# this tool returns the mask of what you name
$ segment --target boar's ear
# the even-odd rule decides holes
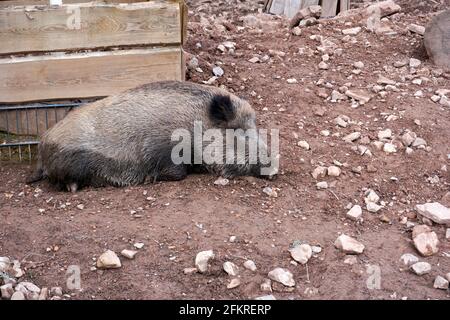
[[[233,120],[236,116],[236,111],[234,106],[229,96],[223,95],[214,95],[210,104],[209,109],[209,113],[211,120],[217,123],[217,124],[226,123]]]

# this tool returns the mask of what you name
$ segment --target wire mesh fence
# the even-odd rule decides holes
[[[90,101],[83,101],[79,102],[50,103],[36,103],[21,105],[0,105],[0,161],[31,161],[36,158],[37,150],[37,146],[39,143],[39,136],[56,123],[65,117],[67,113],[74,108],[81,106]]]

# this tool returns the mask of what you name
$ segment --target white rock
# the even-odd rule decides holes
[[[38,297],[38,300],[47,300],[48,298],[49,293],[48,288],[44,287],[41,290],[41,291]]]
[[[32,283],[30,282],[20,282],[19,284],[23,286],[28,290],[26,291],[37,293],[39,294],[41,290],[41,289]]]
[[[0,295],[2,299],[10,299],[11,297],[14,293],[14,289],[12,284],[10,283],[0,286]]]
[[[445,236],[447,240],[450,240],[450,228],[447,228],[446,231],[446,235]]]
[[[265,187],[262,191],[270,197],[274,197],[275,199],[278,195],[276,191],[270,187]]]
[[[134,259],[135,255],[139,252],[132,250],[125,249],[121,251],[121,255],[129,259]]]
[[[297,145],[306,150],[309,150],[310,148],[310,146],[308,142],[303,140],[301,142],[300,140],[297,144]]]
[[[249,270],[254,272],[255,270],[256,272],[257,268],[255,262],[251,260],[246,260],[243,265],[244,265],[245,268]]]
[[[229,180],[225,178],[221,177],[218,178],[218,179],[214,181],[215,186],[216,185],[219,185],[224,186],[229,184]]]
[[[272,295],[266,295],[264,296],[256,297],[255,300],[276,300],[276,298]]]
[[[414,132],[408,131],[406,131],[401,137],[402,143],[407,147],[408,147],[414,142],[417,137],[417,136]]]
[[[371,95],[370,95],[366,92],[361,90],[355,91],[357,90],[347,90],[345,93],[347,96],[355,100],[359,101],[359,103],[364,104],[370,101],[371,99]]]
[[[409,66],[412,68],[416,68],[420,66],[421,65],[421,61],[417,59],[413,58],[410,58],[409,62]]]
[[[450,224],[450,209],[437,202],[433,202],[431,203],[427,203],[420,205],[416,205],[416,209],[418,213],[430,219],[436,223],[441,224]]]
[[[345,35],[356,35],[361,31],[361,27],[354,27],[356,28],[351,28],[342,30],[342,33]]]
[[[389,143],[385,143],[383,147],[383,151],[387,153],[393,153],[397,152],[396,146],[393,144]]]
[[[297,26],[293,28],[291,32],[292,32],[293,35],[300,36],[302,33],[302,31],[300,27]]]
[[[358,61],[353,64],[353,65],[355,68],[360,69],[364,68],[364,63],[360,61]]]
[[[293,78],[289,78],[286,80],[288,84],[296,84],[298,83],[297,79]]]
[[[335,166],[330,166],[329,168],[328,166],[327,173],[330,177],[331,176],[337,177],[338,176],[341,174],[341,169],[339,167]]]
[[[339,116],[332,121],[339,126],[344,128],[347,127],[348,124],[347,123],[341,116]]]
[[[233,278],[227,286],[227,289],[232,289],[238,287],[241,283],[240,279],[238,278],[234,278],[234,280]]]
[[[316,185],[316,187],[318,190],[327,189],[328,187],[328,183],[325,181],[320,181],[322,182],[318,182]]]
[[[425,262],[418,262],[412,265],[411,266],[412,271],[418,275],[423,275],[429,273],[431,270],[431,266],[429,263]]]
[[[61,297],[63,295],[63,291],[61,287],[52,287],[50,290],[50,295],[53,296]]]
[[[276,281],[286,286],[290,287],[294,287],[295,286],[295,282],[292,274],[289,270],[282,268],[279,267],[274,269],[268,273],[268,276],[271,280]]]
[[[312,249],[310,245],[306,244],[300,244],[289,250],[290,253],[292,258],[296,261],[302,264],[306,264],[311,257],[312,255]]]
[[[218,66],[217,66],[215,67],[214,67],[212,71],[213,71],[213,73],[216,77],[220,77],[223,76],[224,72],[222,68]]]
[[[264,279],[260,286],[260,289],[265,292],[272,292],[272,284],[271,280],[266,278],[267,279]]]
[[[378,138],[379,140],[388,139],[392,137],[392,131],[389,129],[385,129],[387,130],[382,130],[378,132]]]
[[[198,272],[197,268],[189,267],[190,268],[185,268],[183,269],[183,273],[187,275],[191,274],[196,273]]]
[[[359,132],[354,132],[352,133],[351,133],[344,137],[343,140],[347,142],[352,142],[358,139],[359,137],[360,139],[361,133]]]
[[[317,180],[320,177],[325,177],[325,176],[327,172],[327,168],[322,166],[317,166],[312,172],[311,174],[313,178]]]
[[[142,249],[144,247],[144,243],[138,242],[140,243],[135,243],[133,246],[137,249]]]
[[[383,207],[377,204],[372,202],[368,202],[366,205],[367,212],[368,211],[374,213],[375,213],[382,209]]]
[[[375,203],[377,203],[380,199],[376,192],[371,189],[368,189],[366,193],[365,197],[364,201],[365,199],[366,204],[370,202]]]
[[[363,244],[359,242],[355,239],[344,234],[341,234],[336,240],[334,244],[336,248],[337,248],[341,250],[346,253],[353,254],[359,254],[363,252],[365,248]]]
[[[321,61],[318,66],[320,68],[318,69],[325,70],[329,69],[329,66],[326,62],[322,61]]]
[[[427,144],[425,140],[419,137],[417,137],[412,144],[413,147],[426,146]]]
[[[426,27],[415,24],[411,24],[408,26],[408,30],[414,33],[416,33],[423,36],[425,33],[425,28]]]
[[[362,214],[362,210],[361,206],[357,205],[354,205],[346,214],[347,217],[353,220],[358,220],[361,218]]]
[[[356,256],[352,255],[348,256],[346,256],[344,260],[345,265],[346,264],[353,265],[357,263],[358,261]]]
[[[238,266],[232,262],[228,261],[223,264],[223,268],[226,273],[231,276],[237,276],[238,274]]]
[[[439,102],[439,104],[446,107],[450,107],[450,99],[448,98],[446,97],[448,96],[443,95],[445,96],[441,96]]]
[[[6,272],[9,268],[11,263],[9,258],[7,257],[0,257],[0,272]]]
[[[101,269],[105,269],[120,268],[121,266],[121,262],[119,258],[114,251],[108,250],[102,254],[97,260],[96,266]]]
[[[12,293],[11,300],[24,300],[26,299],[24,293],[20,292],[21,291],[16,291],[16,293],[15,291],[13,295]]]
[[[449,288],[449,281],[443,277],[438,275],[435,279],[433,286],[434,288],[439,289],[448,290]]]
[[[401,255],[400,259],[403,263],[405,265],[409,266],[415,263],[419,262],[419,258],[412,254],[408,253]]]
[[[439,245],[439,241],[437,236],[435,232],[429,230],[420,225],[414,227],[413,232],[413,242],[415,246],[419,253],[423,256],[430,256],[437,253],[439,251],[438,247]],[[420,231],[420,233],[416,230],[420,230],[425,229],[425,231]]]
[[[214,259],[215,255],[213,251],[214,250],[206,250],[208,251],[203,251],[198,253],[195,259],[195,265],[199,272],[202,273],[206,272],[208,269],[208,265],[210,260]]]

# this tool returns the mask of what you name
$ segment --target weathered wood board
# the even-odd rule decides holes
[[[267,0],[265,4],[265,11],[274,14],[280,15],[284,15],[291,18],[300,10],[308,7],[314,5],[322,5],[322,17],[334,17],[337,13],[348,10],[350,6],[350,0]]]
[[[338,0],[322,0],[321,4],[322,8],[322,12],[321,17],[333,17],[336,15],[337,11]]]
[[[22,52],[64,51],[124,46],[151,46],[169,44],[182,44],[184,37],[184,10],[180,3],[167,1],[167,2],[153,1],[149,2],[125,4],[104,4],[82,3],[74,5],[65,5],[58,7],[17,7],[0,9],[0,54],[8,54]]]
[[[14,103],[45,100],[79,98],[106,96],[149,82],[161,80],[180,80],[184,78],[182,72],[182,47],[141,49],[98,52],[84,54],[66,54],[4,59],[0,59],[0,103]]]

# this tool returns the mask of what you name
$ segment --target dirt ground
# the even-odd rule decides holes
[[[420,35],[409,32],[406,27],[411,23],[425,26],[434,13],[449,4],[437,1],[428,5],[415,1],[399,1],[403,11],[388,18],[387,23],[396,34],[376,34],[364,29],[355,36],[356,43],[343,41],[341,30],[362,25],[350,19],[326,21],[302,29],[301,36],[292,35],[281,19],[263,20],[262,28],[243,27],[242,16],[256,13],[263,1],[189,1],[189,35],[185,50],[197,58],[202,72],[189,69],[187,79],[196,82],[206,81],[212,77],[212,67],[219,65],[225,74],[214,82],[247,99],[257,111],[259,127],[280,129],[281,173],[275,181],[246,178],[235,179],[225,186],[214,185],[215,177],[208,175],[192,175],[180,182],[168,182],[124,188],[84,189],[74,194],[54,191],[45,181],[29,187],[23,182],[33,166],[29,164],[0,163],[0,255],[21,260],[25,271],[24,277],[40,287],[60,286],[75,299],[250,299],[267,294],[259,286],[273,267],[284,267],[293,273],[297,285],[291,290],[274,282],[272,295],[279,299],[449,299],[449,291],[432,288],[435,276],[450,273],[450,240],[445,239],[446,226],[435,224],[431,227],[441,241],[438,254],[421,258],[412,243],[411,228],[406,227],[405,220],[417,224],[422,223],[415,210],[415,204],[436,201],[448,206],[449,179],[450,129],[450,109],[430,100],[436,89],[450,89],[449,74],[438,70],[427,58]],[[124,249],[132,249],[135,242],[143,242],[144,246],[132,261],[121,257],[122,267],[114,270],[91,270],[96,258],[108,248],[118,253]],[[355,149],[363,138],[377,141],[378,130],[392,129],[397,152],[390,155],[366,143],[373,156],[361,155]],[[351,84],[351,88],[364,88],[374,96],[369,102],[353,109],[350,100],[331,102],[325,98],[342,86]],[[344,264],[345,255],[332,244],[341,233],[352,236],[366,246],[354,265]],[[303,241],[323,248],[304,265],[293,265],[288,248],[295,241]],[[311,35],[319,35],[336,43],[343,53],[331,56],[328,70],[318,69],[322,54],[315,49],[321,44]],[[216,256],[208,273],[183,274],[183,268],[193,267],[197,252],[213,249]],[[432,265],[431,273],[421,276],[415,275],[399,261],[403,253],[411,253]],[[407,155],[399,137],[407,128],[427,141],[428,149],[413,148],[413,154]],[[399,92],[391,91],[384,98],[370,90],[380,75],[396,80]],[[340,177],[324,177],[317,181],[310,175],[317,165],[331,166],[335,160],[342,164]],[[364,192],[369,188],[374,190],[386,204],[378,213],[370,213],[364,207]],[[66,270],[71,264],[81,267],[81,291],[66,290]],[[233,289],[226,289],[231,278],[221,269],[224,261],[232,261],[239,266],[241,285]],[[367,265],[380,267],[381,285],[379,289],[368,289]],[[363,221],[355,222],[345,217],[349,202],[363,206]],[[395,69],[394,63],[414,57],[423,63],[412,77],[408,66]],[[235,53],[222,52],[216,47],[225,41],[235,41]],[[343,141],[341,137],[356,131],[362,132],[361,140],[351,143]],[[352,119],[347,127],[339,127],[332,121],[342,114]],[[253,273],[242,266],[245,259],[253,259],[258,269]],[[270,197],[261,191],[268,186],[277,191],[278,197]],[[365,63],[358,75],[352,72],[356,60]],[[248,62],[256,55],[270,59],[260,63]],[[329,189],[317,190],[318,181],[328,181]],[[307,140],[310,151],[297,146],[299,140]],[[425,77],[421,85],[412,83],[412,78]],[[322,130],[331,131],[329,136],[321,135]],[[424,97],[413,96],[421,89]],[[295,78],[298,83],[288,84],[290,78]],[[230,236],[237,236],[234,242],[229,241]]]

